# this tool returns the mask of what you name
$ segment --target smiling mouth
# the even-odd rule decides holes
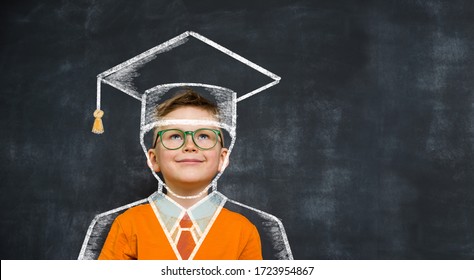
[[[182,159],[184,160],[179,160],[176,162],[181,163],[187,163],[191,164],[196,163],[202,163],[203,161],[195,159]]]

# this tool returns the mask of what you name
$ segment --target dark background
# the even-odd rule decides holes
[[[239,104],[237,138],[230,165],[220,180],[219,190],[231,198],[273,214],[283,220],[295,259],[474,259],[474,1],[242,1],[65,1],[12,1],[1,8],[0,111],[1,259],[76,259],[89,225],[95,215],[148,196],[156,189],[156,181],[148,170],[138,140],[140,103],[106,85],[102,86],[105,134],[98,136],[91,133],[96,94],[96,75],[187,30],[198,32],[282,77],[280,84]]]

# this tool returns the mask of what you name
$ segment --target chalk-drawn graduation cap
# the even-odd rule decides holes
[[[166,124],[178,123],[184,120],[157,119],[155,107],[182,88],[190,87],[216,103],[221,114],[220,119],[211,125],[223,128],[231,138],[231,142],[225,141],[229,150],[227,160],[235,143],[236,133],[237,104],[242,101],[273,86],[280,81],[280,77],[222,46],[199,34],[189,31],[182,34],[144,52],[102,73],[97,76],[97,109],[94,113],[95,119],[93,132],[101,134],[103,130],[101,119],[104,113],[101,109],[101,85],[105,83],[125,93],[141,102],[140,143],[148,159],[147,144],[151,145],[152,140],[145,142],[146,134],[151,135],[154,127]],[[232,200],[228,198],[225,207],[246,217],[256,226],[261,237],[263,259],[293,259],[291,251],[283,225],[279,219],[272,215]],[[133,206],[148,203],[148,199],[143,199],[97,215],[92,221],[85,238],[78,259],[97,259],[112,223],[117,216]],[[163,183],[160,177],[150,168],[159,183],[158,192],[162,191]],[[224,171],[220,172],[210,185],[215,191],[216,181]],[[207,125],[208,120],[193,120],[193,124],[201,122]]]
[[[166,124],[174,124],[169,120],[158,119],[156,115],[156,106],[173,95],[178,90],[187,87],[191,87],[216,103],[221,113],[218,122],[212,124],[225,130],[232,140],[228,143],[229,155],[235,142],[236,130],[237,104],[242,101],[273,86],[280,81],[280,77],[209,39],[195,32],[187,31],[128,60],[99,74],[97,78],[97,108],[94,114],[96,119],[92,131],[99,134],[104,131],[101,118],[104,113],[101,109],[101,84],[105,83],[136,99],[141,102],[140,142],[146,157],[150,141],[145,141],[146,135],[155,127]],[[152,169],[152,172],[162,186],[162,181]],[[214,189],[215,182],[220,176],[218,173],[212,184]],[[207,124],[204,120],[201,124]]]

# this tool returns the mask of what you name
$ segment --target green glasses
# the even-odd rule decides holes
[[[186,135],[191,135],[193,142],[199,149],[204,150],[208,150],[213,148],[217,143],[219,137],[223,143],[221,132],[218,130],[206,128],[202,128],[194,131],[184,131],[177,129],[170,129],[162,130],[157,132],[157,137],[154,142],[153,147],[154,149],[159,138],[163,146],[164,147],[169,150],[175,150],[179,149],[184,146],[186,139]]]

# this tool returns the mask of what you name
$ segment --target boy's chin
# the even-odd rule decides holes
[[[191,195],[191,193],[197,194],[203,190],[211,184],[212,180],[207,180],[203,181],[197,180],[194,178],[184,178],[178,182],[173,183],[173,185],[172,190],[177,193],[190,193],[187,195]],[[167,183],[168,187],[172,187],[168,185]]]

